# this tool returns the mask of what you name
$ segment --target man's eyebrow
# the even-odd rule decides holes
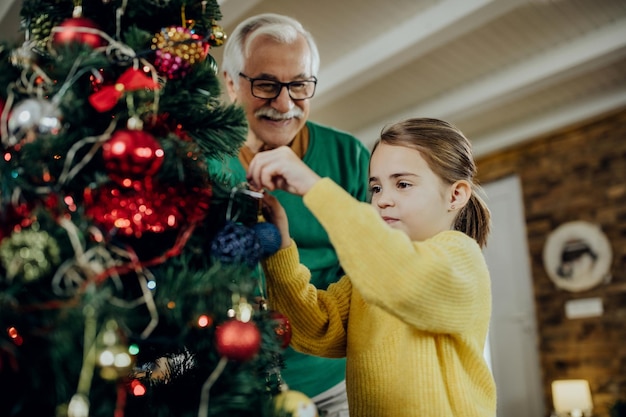
[[[272,80],[277,80],[277,77],[273,75],[265,73],[261,73],[255,77],[251,77],[255,79]]]
[[[257,76],[252,78],[259,79],[277,81],[279,81],[278,77],[274,75],[265,73],[262,73]],[[302,73],[293,77],[292,80],[299,81],[307,80],[312,77],[310,76],[305,75],[307,74]]]

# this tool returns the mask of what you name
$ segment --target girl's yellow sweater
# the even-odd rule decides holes
[[[496,397],[495,384],[483,356],[491,309],[490,278],[484,258],[478,244],[465,234],[454,231],[443,232],[423,242],[411,242],[405,233],[390,228],[369,204],[358,202],[330,179],[322,179],[304,197],[305,203],[328,232],[347,276],[323,292],[308,284],[310,273],[299,261],[295,243],[265,260],[269,306],[287,316],[293,328],[292,347],[317,356],[347,357],[347,386],[351,417],[495,417]]]

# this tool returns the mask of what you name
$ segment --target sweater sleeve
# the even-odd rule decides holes
[[[371,205],[357,201],[329,179],[323,178],[304,197],[304,202],[328,232],[342,265],[354,288],[368,302],[378,306],[407,323],[422,330],[438,333],[464,333],[479,320],[489,317],[491,304],[489,275],[481,250],[475,241],[461,232],[447,231],[421,242],[412,242],[404,232],[389,227]]]
[[[278,310],[288,318],[292,325],[293,336],[291,344],[297,350],[318,356],[337,358],[346,356],[346,330],[351,291],[351,282],[345,277],[325,290],[319,290],[313,285],[309,283],[310,272],[304,265],[300,263],[296,244],[292,241],[291,246],[280,250],[263,262],[267,284],[268,298],[271,308]]]

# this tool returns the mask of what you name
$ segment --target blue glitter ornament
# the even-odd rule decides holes
[[[265,258],[270,256],[277,252],[280,248],[282,241],[280,233],[277,227],[271,223],[262,221],[254,225],[253,229],[257,236],[261,246],[261,257]]]
[[[224,264],[245,264],[251,268],[255,268],[261,258],[262,249],[257,235],[253,229],[247,227],[242,224],[229,221],[225,226],[214,238],[211,243],[210,252],[213,258]]]

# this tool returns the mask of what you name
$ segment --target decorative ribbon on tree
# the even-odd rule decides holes
[[[94,108],[100,112],[110,111],[116,105],[125,92],[135,91],[143,89],[157,90],[161,87],[158,83],[142,71],[134,68],[129,68],[119,77],[115,84],[103,87],[98,91],[89,97],[89,101]]]

